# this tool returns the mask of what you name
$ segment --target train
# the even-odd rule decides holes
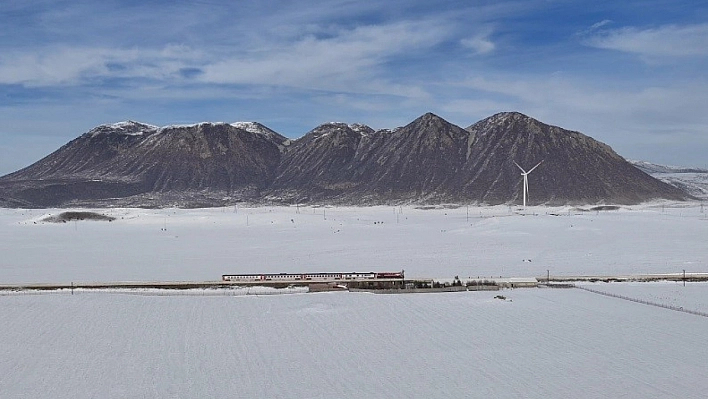
[[[398,272],[375,272],[323,273],[274,273],[252,274],[226,274],[221,276],[223,281],[238,282],[279,281],[289,282],[290,281],[312,281],[333,282],[357,280],[397,279],[404,279],[404,271]]]

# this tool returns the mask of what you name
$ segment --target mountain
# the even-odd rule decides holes
[[[270,194],[272,198],[287,198],[299,201],[326,200],[343,203],[384,203],[404,201],[423,202],[470,202],[494,204],[521,200],[522,180],[516,162],[528,169],[543,160],[543,164],[530,175],[530,204],[596,203],[600,202],[635,203],[657,198],[681,199],[687,197],[684,193],[641,172],[617,154],[608,146],[580,133],[544,124],[523,114],[511,112],[498,114],[463,129],[429,113],[394,131],[355,131],[344,124],[324,124],[297,140],[286,154]]]
[[[690,197],[679,189],[649,176],[626,161],[606,145],[580,133],[545,124],[518,112],[495,114],[464,129],[428,112],[405,126],[391,130],[375,130],[365,125],[332,122],[320,125],[297,140],[291,140],[256,122],[219,123],[158,127],[131,121],[96,127],[29,167],[0,178],[0,205],[15,207],[120,206],[160,207],[165,206],[218,206],[240,202],[329,203],[357,205],[403,203],[520,203],[522,180],[514,161],[528,170],[539,161],[544,161],[529,177],[529,204],[604,203],[634,203],[660,198],[678,200]]]
[[[439,200],[444,201],[450,197],[449,193],[455,190],[455,174],[465,156],[470,135],[464,130],[432,114],[425,114],[409,124],[395,130],[382,130],[376,131],[365,125],[352,126],[341,123],[321,125],[298,140],[286,151],[271,193],[272,197],[295,197],[299,200],[320,200],[327,199],[334,202],[361,204],[409,201],[426,202]]]
[[[305,202],[311,200],[322,200],[336,195],[342,191],[351,188],[351,167],[361,140],[365,136],[374,132],[369,126],[357,125],[349,125],[345,123],[327,123],[317,127],[292,143],[284,153],[280,164],[276,172],[276,177],[269,193],[269,198],[293,200],[297,202]]]
[[[166,199],[176,205],[199,206],[203,196],[204,205],[212,205],[216,198],[227,198],[231,200],[251,200],[259,197],[260,191],[271,183],[274,171],[280,160],[281,152],[288,142],[286,138],[268,129],[257,131],[223,123],[201,123],[197,125],[157,127],[130,121],[111,125],[102,125],[82,135],[31,166],[0,178],[0,197],[10,198],[9,204],[45,207],[54,206],[116,204],[143,206],[163,206]],[[183,197],[187,203],[180,203]]]
[[[463,129],[431,113],[427,113],[405,126],[393,131],[385,130],[367,138],[363,142],[357,158],[357,172],[362,184],[357,193],[361,196],[369,196],[376,202],[397,199],[408,201],[443,202],[462,200],[457,194],[459,184],[458,173],[467,155],[471,136]]]
[[[680,199],[687,197],[685,193],[642,172],[616,153],[607,145],[580,133],[545,124],[518,112],[507,112],[494,115],[470,126],[466,130],[476,137],[468,170],[475,175],[468,183],[469,197],[486,202],[504,202],[511,198],[518,199],[521,195],[521,171],[513,165],[515,161],[526,170],[543,160],[542,165],[529,175],[530,202],[555,204],[570,203],[592,203],[609,202],[625,204],[636,203],[657,198]]]
[[[708,198],[708,169],[694,168],[688,168],[655,164],[643,161],[629,161],[636,167],[655,178],[679,188],[693,196],[704,200]]]

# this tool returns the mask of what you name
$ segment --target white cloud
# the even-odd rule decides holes
[[[92,52],[78,51],[71,49],[56,49],[49,52],[11,53],[4,53],[0,58],[0,82],[5,84],[56,85],[74,82],[80,74],[89,71],[97,71],[103,67]]]
[[[591,34],[597,31],[601,28],[612,23],[613,23],[613,21],[608,19],[605,19],[596,23],[595,23],[589,27],[580,31],[576,33],[576,35],[582,37],[586,37]]]
[[[463,39],[459,42],[465,47],[471,49],[477,54],[486,54],[491,52],[495,49],[495,45],[489,38],[492,32],[491,28],[486,30],[474,36],[469,38]]]
[[[693,82],[681,84],[674,82],[668,86],[658,86],[616,87],[610,81],[600,85],[596,80],[585,81],[562,76],[517,76],[503,75],[495,76],[487,74],[488,77],[473,77],[460,84],[494,97],[503,96],[509,105],[546,112],[552,110],[558,114],[569,114],[584,115],[590,118],[603,117],[611,121],[628,120],[645,124],[647,131],[652,131],[648,127],[661,125],[665,128],[678,125],[688,126],[693,121],[708,127],[708,118],[702,110],[708,102],[708,82]]]
[[[345,87],[355,92],[366,91],[383,83],[379,75],[379,67],[396,57],[403,56],[411,52],[421,52],[445,39],[447,35],[445,27],[434,21],[406,21],[386,25],[362,26],[349,30],[341,30],[331,37],[323,38],[309,36],[291,43],[284,43],[265,52],[257,51],[235,54],[228,58],[205,67],[202,81],[210,83],[227,83],[281,85],[314,89],[337,90]]]
[[[328,31],[319,37],[314,34],[288,40],[280,38],[254,44],[250,47],[207,47],[196,49],[189,46],[168,44],[160,48],[128,48],[116,49],[97,47],[59,45],[45,48],[16,49],[0,54],[0,83],[25,85],[29,87],[66,86],[111,79],[134,79],[151,80],[159,84],[178,84],[192,82],[207,84],[235,84],[281,86],[319,90],[339,90],[357,93],[384,93],[407,96],[425,96],[421,88],[395,83],[397,76],[388,72],[384,67],[387,62],[412,54],[420,54],[449,37],[449,31],[439,20],[405,21],[388,24],[361,26],[349,29],[322,28]]]
[[[642,29],[635,27],[628,27],[598,32],[595,36],[587,39],[585,43],[593,47],[628,52],[650,57],[675,57],[708,56],[708,24],[697,24],[695,25],[666,25],[655,28],[648,28]]]
[[[609,24],[612,23],[612,20],[606,19],[593,24],[590,28],[590,30],[594,30],[599,29],[599,28]]]
[[[31,51],[15,50],[0,55],[0,83],[9,84],[20,84],[32,87],[73,85],[96,79],[109,78],[137,78],[164,79],[176,77],[183,68],[199,65],[200,52],[179,46],[169,45],[157,50],[141,49],[112,49],[96,47],[73,47],[61,46],[35,49]]]

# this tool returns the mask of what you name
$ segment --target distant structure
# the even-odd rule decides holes
[[[529,188],[528,190],[528,174],[529,174],[540,165],[543,161],[543,160],[537,164],[527,172],[520,165],[514,161],[514,164],[522,171],[521,175],[523,176],[523,206],[525,210],[526,206],[526,205]]]
[[[222,280],[233,284],[254,285],[284,286],[297,285],[304,285],[321,290],[318,286],[323,285],[328,285],[332,288],[395,289],[402,289],[405,284],[405,278],[404,271],[398,272],[379,272],[309,273],[271,273],[249,274],[228,274],[222,275]]]
[[[331,273],[274,273],[252,274],[226,274],[221,276],[223,281],[242,282],[277,281],[313,281],[335,282],[357,280],[394,279],[404,279],[404,271],[400,272],[371,272],[363,273],[359,272]]]

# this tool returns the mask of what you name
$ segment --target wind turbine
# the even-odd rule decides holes
[[[528,193],[528,174],[529,174],[540,165],[543,161],[543,160],[537,164],[532,168],[529,171],[525,171],[519,164],[514,161],[514,164],[522,171],[521,175],[523,176],[523,206],[525,210],[526,206],[526,205]]]

